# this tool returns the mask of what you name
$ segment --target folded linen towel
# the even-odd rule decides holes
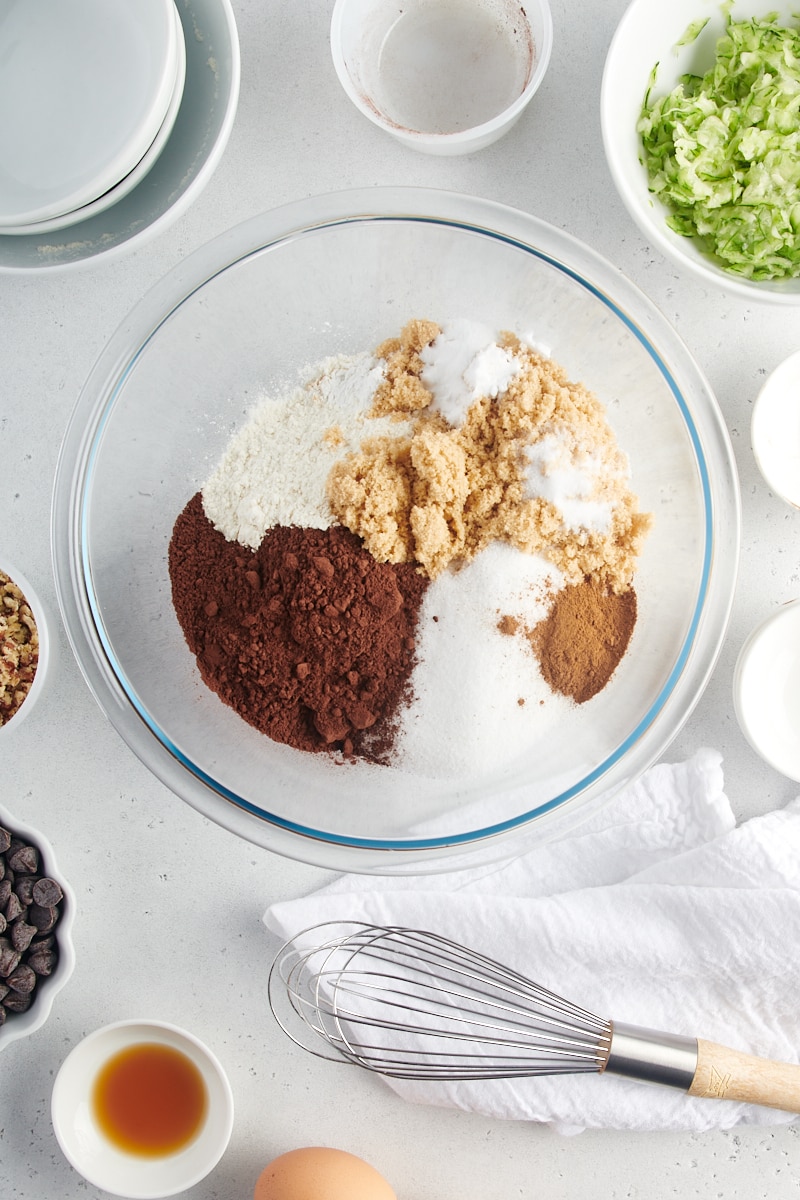
[[[784,810],[751,820],[737,828],[724,792],[720,755],[704,749],[685,764],[656,766],[563,840],[539,846],[504,864],[438,875],[395,878],[345,876],[308,898],[273,905],[264,916],[267,927],[284,939],[322,921],[352,920],[429,929],[486,953],[602,1017],[703,1038],[774,1059],[797,1062],[800,1049],[800,956],[793,951],[800,943],[800,798]],[[490,1116],[548,1123],[565,1133],[590,1128],[699,1131],[742,1123],[777,1124],[792,1122],[793,1115],[736,1102],[696,1099],[674,1090],[609,1076],[584,1076],[444,1083],[386,1080],[408,1100],[456,1107]]]

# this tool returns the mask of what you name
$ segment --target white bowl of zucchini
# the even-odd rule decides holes
[[[633,0],[616,30],[607,54],[601,93],[601,124],[606,158],[619,195],[649,242],[702,280],[744,297],[783,304],[800,304],[800,22],[795,5],[777,0],[735,0],[725,5],[718,0]]]

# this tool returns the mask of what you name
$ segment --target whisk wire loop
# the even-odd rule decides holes
[[[277,983],[283,983],[290,1014],[328,1046],[333,1055],[386,1075],[418,1079],[482,1079],[602,1071],[608,1058],[612,1025],[494,960],[427,931],[349,923],[341,933],[309,948],[303,948],[309,934],[318,935],[324,926],[307,931],[281,950],[270,974],[270,1003],[281,1026],[299,1044],[319,1055],[319,1042],[311,1048],[278,1012]]]

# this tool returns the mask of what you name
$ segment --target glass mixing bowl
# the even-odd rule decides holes
[[[657,759],[685,721],[709,678],[725,630],[734,589],[739,541],[739,499],[734,462],[726,430],[709,386],[677,335],[653,305],[613,267],[581,243],[529,215],[483,200],[422,189],[359,190],[315,198],[266,213],[224,234],[181,263],[139,303],[108,344],[83,389],[63,442],[54,489],[53,544],[58,597],[73,649],[94,696],[130,747],[165,784],[206,816],[256,844],[315,865],[383,874],[450,868],[460,859],[499,858],[578,820]],[[370,350],[415,315],[442,321],[464,315],[496,329],[532,330],[573,379],[582,381],[604,401],[614,430],[631,463],[633,488],[655,519],[636,572],[639,619],[629,649],[608,686],[561,726],[533,739],[526,753],[490,772],[465,779],[433,779],[363,763],[344,765],[273,742],[250,727],[203,685],[172,608],[166,552],[176,516],[207,478],[259,395],[297,378],[298,369],[332,355]]]

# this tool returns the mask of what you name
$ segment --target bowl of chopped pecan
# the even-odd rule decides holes
[[[15,565],[0,557],[0,740],[18,728],[26,716],[30,714],[43,691],[51,668],[53,648],[48,619],[43,605],[31,584]]]

